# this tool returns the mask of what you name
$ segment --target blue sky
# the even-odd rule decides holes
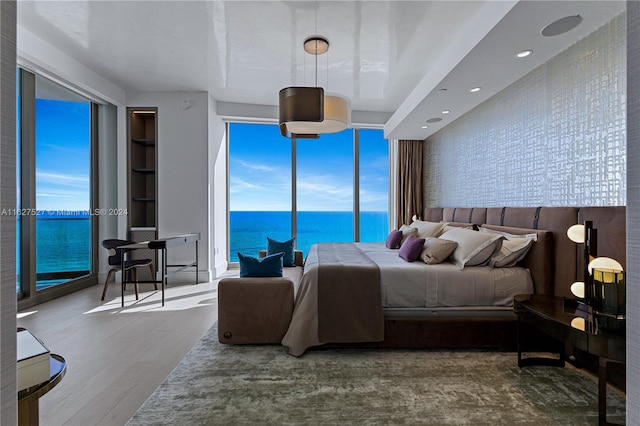
[[[230,207],[232,211],[250,210],[257,211],[291,211],[291,140],[281,136],[277,125],[234,123],[230,125]],[[353,211],[353,131],[348,129],[336,134],[321,135],[319,139],[298,139],[297,144],[297,186],[299,211]],[[388,211],[388,143],[383,138],[382,130],[362,130],[361,135],[360,193],[362,211]]]
[[[36,99],[36,208],[40,210],[90,210],[90,103]]]

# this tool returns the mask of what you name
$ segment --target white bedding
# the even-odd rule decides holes
[[[485,266],[469,267],[460,270],[454,264],[446,262],[436,265],[427,265],[421,261],[407,262],[398,256],[398,250],[390,250],[382,243],[355,243],[358,247],[378,265],[380,270],[383,308],[418,308],[476,306],[512,306],[514,294],[533,294],[533,283],[528,269],[517,267],[491,269]]]

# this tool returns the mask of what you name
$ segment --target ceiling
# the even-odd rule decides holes
[[[320,34],[330,41],[329,53],[318,57],[317,82],[327,90],[350,97],[355,121],[383,124],[388,138],[423,139],[440,129],[624,11],[625,1],[244,1],[22,1],[18,3],[18,49],[29,49],[21,44],[21,33],[26,31],[48,42],[126,91],[208,91],[220,103],[277,106],[279,89],[287,86],[316,84],[315,57],[305,53],[301,45],[308,36]],[[543,27],[561,17],[580,14],[584,21],[574,29],[557,37],[544,37],[539,34]],[[525,59],[515,59],[515,53],[530,48],[535,52]],[[443,118],[423,130],[426,119]],[[478,94],[468,92],[475,85],[483,88]]]

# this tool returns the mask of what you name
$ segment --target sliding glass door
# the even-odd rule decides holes
[[[36,293],[85,278],[95,277],[96,217],[91,214],[95,197],[95,171],[93,154],[95,142],[94,130],[96,106],[84,97],[46,78],[21,70],[19,84],[20,93],[18,112],[19,142],[17,219],[18,223],[18,268],[17,291],[20,296],[33,297]]]
[[[91,273],[91,220],[90,215],[91,175],[91,103],[78,95],[42,77],[36,76],[36,118],[35,147],[36,247],[36,266],[37,290],[64,283],[70,280]]]

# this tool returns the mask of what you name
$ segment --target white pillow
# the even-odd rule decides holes
[[[421,238],[436,237],[440,235],[442,231],[448,224],[447,222],[431,222],[418,220],[414,220],[409,226],[418,230],[417,237]]]
[[[495,252],[499,251],[504,237],[501,235],[475,231],[461,228],[452,228],[439,237],[439,238],[457,242],[459,244],[450,257],[455,265],[462,269],[466,266],[475,266],[485,264]]]
[[[532,245],[534,241],[530,238],[511,238],[503,241],[499,252],[496,253],[489,259],[489,267],[510,267],[515,266],[518,262],[524,258]]]
[[[409,236],[417,236],[418,232],[418,229],[406,225],[402,225],[400,229],[399,229],[402,233],[401,245],[404,243]]]

